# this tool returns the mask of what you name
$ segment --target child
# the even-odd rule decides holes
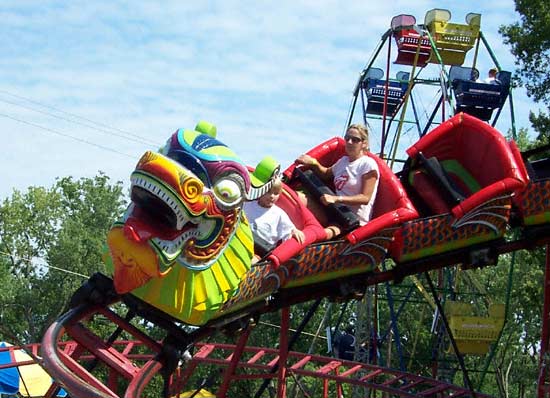
[[[279,241],[283,241],[292,238],[296,239],[299,243],[303,243],[305,238],[303,232],[297,229],[288,216],[282,209],[275,204],[282,190],[282,183],[280,179],[275,179],[270,190],[262,196],[256,201],[244,203],[244,210],[250,224],[254,236],[258,237],[264,241],[270,246],[276,245]],[[255,256],[256,262],[260,256]]]

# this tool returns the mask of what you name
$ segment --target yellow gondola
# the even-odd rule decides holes
[[[448,65],[463,65],[466,54],[474,45],[479,35],[481,18],[481,14],[473,13],[468,13],[465,19],[467,24],[450,23],[451,15],[450,11],[443,9],[432,9],[426,13],[424,24],[433,39],[435,46],[443,64]],[[435,63],[440,62],[433,48],[428,62]]]
[[[497,339],[504,324],[505,308],[504,304],[490,304],[488,308],[488,316],[475,316],[473,304],[454,301],[448,301],[445,305],[445,311],[448,318],[450,329],[459,350],[461,354],[483,355],[488,352],[491,344]]]

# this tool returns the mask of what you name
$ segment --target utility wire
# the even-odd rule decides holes
[[[126,134],[120,134],[108,129],[103,128],[99,128],[92,125],[74,120],[48,112],[41,110],[28,106],[0,98],[0,101],[11,105],[19,107],[49,116],[72,123],[104,133],[110,135],[112,135],[145,145],[156,145],[158,144],[151,141],[147,141],[140,138],[137,139],[133,137]]]
[[[85,121],[109,130],[113,130],[132,137],[135,137],[143,142],[154,145],[158,144],[149,140],[134,133],[126,131],[100,123],[84,117],[71,113],[62,110],[39,102],[16,94],[11,93],[7,91],[0,89],[0,93],[22,100],[26,101],[45,108]],[[58,117],[64,120],[68,120],[55,115],[54,117]],[[3,100],[1,101],[8,102]]]
[[[88,279],[90,277],[89,276],[72,271],[62,268],[46,264],[40,264],[40,266],[59,271],[69,274],[81,277]],[[32,258],[20,257],[16,257],[19,259],[30,264],[33,264],[33,260]],[[0,251],[0,255],[11,258],[13,257],[12,255],[6,252]],[[34,257],[34,259],[46,261],[44,258],[38,257]]]
[[[268,322],[262,321],[259,322],[259,324],[267,326],[272,328],[279,329],[281,328],[280,325],[276,325]],[[312,337],[326,340],[327,338],[323,336],[318,336],[318,334],[316,334],[305,332],[302,331],[302,334],[308,336]],[[290,331],[294,333],[296,332],[296,329],[289,328],[288,331]]]
[[[58,135],[75,140],[76,141],[90,145],[101,149],[121,155],[130,158],[135,159],[135,156],[130,155],[119,151],[115,149],[111,148],[80,138],[46,127],[30,122],[20,119],[0,112],[0,116],[41,129],[45,130]]]

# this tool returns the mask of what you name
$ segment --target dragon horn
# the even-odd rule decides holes
[[[270,190],[274,179],[278,177],[280,172],[280,165],[275,159],[270,156],[265,156],[258,164],[253,173],[250,173],[251,187],[245,198],[250,201],[257,199],[266,193]]]

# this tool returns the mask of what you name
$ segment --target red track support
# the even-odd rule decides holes
[[[290,324],[290,312],[289,307],[284,307],[281,312],[281,329],[279,346],[280,348],[278,367],[278,386],[277,397],[282,398],[286,397],[286,369],[288,353],[288,332]]]
[[[544,296],[542,319],[541,345],[539,366],[538,389],[538,398],[546,398],[550,397],[550,381],[548,377],[550,361],[549,343],[550,333],[550,244],[546,244],[546,252],[545,271],[543,292]]]
[[[241,335],[237,344],[235,350],[228,358],[230,363],[224,374],[222,383],[218,393],[218,397],[225,398],[231,382],[232,378],[235,374],[239,360],[243,352],[249,337],[251,329],[248,325]]]
[[[162,368],[162,364],[156,360],[156,355],[160,353],[162,349],[161,344],[152,340],[138,329],[130,324],[106,307],[95,306],[91,307],[78,307],[70,311],[49,327],[43,339],[42,352],[46,366],[51,376],[63,385],[65,389],[72,397],[103,398],[109,397],[119,398],[115,392],[120,377],[129,381],[125,396],[126,398],[137,397],[141,396],[143,389],[154,375]],[[130,346],[126,346],[121,353],[111,344],[107,344],[99,337],[84,327],[81,321],[94,314],[101,314],[130,334],[144,346],[148,348],[148,361],[142,366],[137,366],[129,356]],[[94,359],[106,364],[109,368],[110,372],[107,384],[99,380],[83,366],[83,361],[81,357],[87,351]],[[61,349],[60,342],[67,334],[76,341],[76,348],[69,353]]]
[[[368,390],[385,392],[393,397],[423,397],[428,398],[475,397],[469,390],[443,382],[399,371],[362,363],[338,360],[331,358],[269,348],[245,347],[250,330],[246,328],[239,340],[237,345],[197,343],[197,352],[184,368],[174,373],[170,387],[170,396],[194,387],[188,385],[189,378],[196,369],[202,365],[214,365],[220,368],[226,368],[225,375],[217,394],[219,398],[226,397],[227,388],[223,390],[223,386],[229,387],[231,382],[243,379],[272,379],[276,376],[280,385],[286,386],[287,379],[294,376],[322,379],[323,389],[318,395],[324,398],[329,398],[329,387],[335,385],[338,398],[341,393],[338,385],[354,385]],[[152,354],[130,354],[133,347],[143,347],[143,342],[118,341],[112,344],[126,356],[127,361],[139,362],[148,361],[141,368],[140,377],[131,379],[124,398],[132,398],[141,396],[143,388],[152,376],[160,371],[160,364],[154,360]],[[104,386],[99,394],[90,394],[90,386],[85,386],[86,390],[74,390],[73,398],[94,397],[119,397]],[[66,355],[70,357],[78,345],[74,342],[59,343],[58,347]],[[0,351],[23,348],[29,352],[37,352],[38,343],[26,346],[4,348]],[[95,357],[87,353],[78,358],[82,361],[90,361]],[[285,370],[274,376],[273,368],[277,364]],[[286,388],[280,388],[277,397],[286,398]],[[484,394],[476,393],[475,398],[491,398]],[[17,366],[23,363],[15,363],[1,368]],[[282,314],[282,326],[288,321]],[[287,338],[282,337],[281,343]]]
[[[214,365],[234,368],[231,372],[231,380],[236,381],[242,379],[266,379],[273,378],[273,366],[277,364],[284,370],[277,375],[279,387],[277,398],[286,398],[286,383],[288,378],[292,376],[317,378],[323,380],[323,391],[318,394],[324,398],[329,398],[329,386],[335,385],[338,392],[338,385],[355,385],[363,388],[387,393],[394,397],[424,397],[438,398],[463,397],[489,398],[489,396],[479,393],[472,394],[468,389],[456,386],[440,381],[377,366],[361,363],[337,360],[332,358],[310,355],[271,348],[244,347],[241,357],[235,364],[236,352],[241,350],[236,346],[225,344],[205,344],[199,343],[200,350],[187,365],[188,369],[195,369],[201,365]],[[225,397],[225,391],[218,391],[217,397]],[[281,324],[283,328],[286,321],[283,313]],[[281,343],[286,339],[282,336]],[[187,374],[187,368],[182,374]],[[222,356],[227,359],[218,359]]]

